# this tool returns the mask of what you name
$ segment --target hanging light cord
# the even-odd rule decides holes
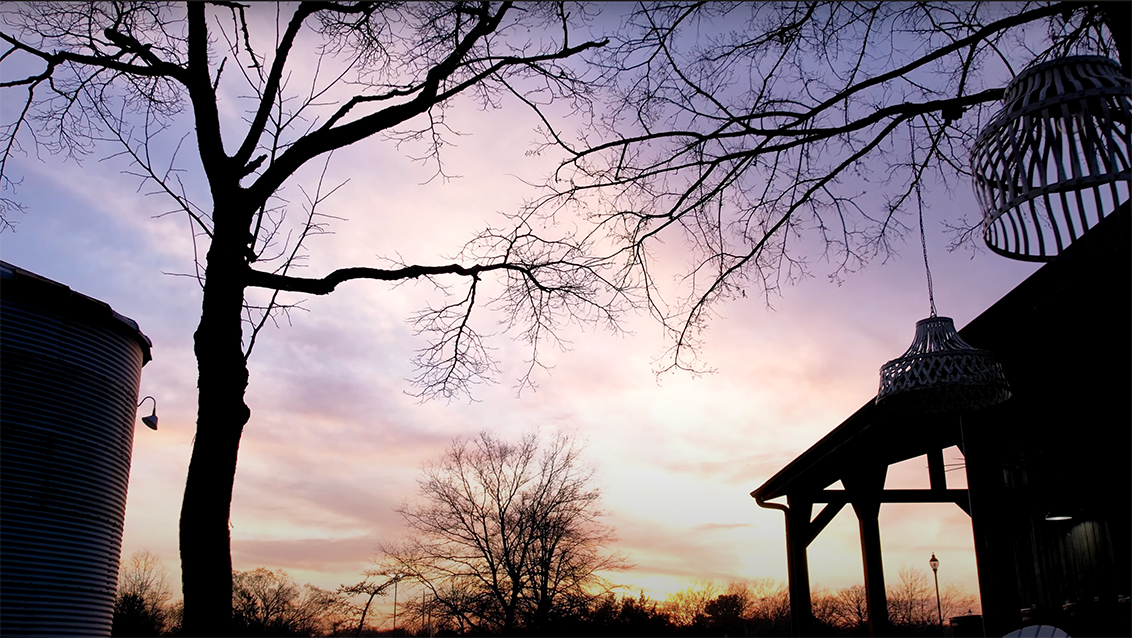
[[[921,197],[919,185],[917,183],[916,190],[918,203],[919,219],[919,227],[928,288],[930,305],[930,316],[933,318],[937,316],[937,312],[935,303],[932,278],[929,265],[923,216],[923,205]]]
[[[937,312],[934,297],[933,285],[928,258],[923,212],[924,206],[920,181],[923,176],[922,167],[919,173],[913,175],[914,182],[913,187],[915,192],[917,204],[920,235],[929,295],[930,309],[930,318],[936,318]],[[917,165],[916,156],[916,145],[911,144],[911,162],[914,172]],[[914,140],[914,134],[911,121],[908,121],[910,137]],[[938,137],[934,139],[934,143],[938,144]],[[941,136],[944,130],[940,130]],[[931,155],[929,150],[929,160]]]
[[[927,275],[927,301],[932,304],[932,317],[935,318],[935,291],[932,290],[932,267],[927,265],[927,237],[924,233],[924,198],[919,187],[919,179],[914,186],[916,190],[916,208],[919,212],[920,224],[920,248],[924,248],[924,270]],[[916,149],[912,147],[912,164],[916,165]]]

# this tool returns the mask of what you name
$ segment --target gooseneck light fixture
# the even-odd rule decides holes
[[[976,196],[983,213],[983,235],[988,248],[999,254],[1024,261],[1048,261],[1128,200],[1132,178],[1132,81],[1123,76],[1119,64],[1102,56],[1073,56],[1044,62],[1027,68],[1009,83],[1004,94],[1004,108],[981,130],[972,149],[971,164]]]
[[[151,429],[156,431],[158,428],[158,418],[156,414],[156,401],[153,396],[145,396],[137,405],[138,409],[147,400],[151,400],[153,403],[153,407],[151,415],[142,418],[142,422]]]

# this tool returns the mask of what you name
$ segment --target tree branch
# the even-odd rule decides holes
[[[318,4],[303,1],[297,8],[288,24],[278,47],[260,99],[258,108],[242,144],[233,157],[234,163],[238,166],[246,165],[257,147],[266,125],[269,115],[279,91],[284,70],[299,30],[306,18],[318,11]],[[244,174],[249,174],[255,169],[250,167]]]
[[[224,152],[216,95],[209,72],[208,55],[209,38],[205,12],[205,4],[200,1],[187,4],[188,22],[188,62],[184,82],[188,90],[194,113],[199,152],[203,167],[216,196],[217,186],[232,181],[231,162]]]
[[[461,68],[474,62],[467,57],[477,43],[496,31],[513,3],[504,1],[495,14],[474,12],[479,21],[459,40],[450,53],[428,70],[425,78],[415,90],[416,96],[406,102],[389,106],[379,111],[344,124],[334,126],[358,103],[379,99],[358,96],[339,108],[327,123],[298,140],[278,157],[247,190],[252,201],[259,201],[275,190],[300,167],[314,157],[349,145],[395,127],[425,112],[473,86],[481,85],[484,80],[505,67],[525,65],[534,66],[541,62],[564,59],[594,47],[602,46],[604,42],[588,42],[572,47],[565,47],[553,53],[535,56],[502,58],[487,71],[476,73],[442,93],[441,86]]]
[[[24,79],[0,83],[0,87],[17,86],[38,78],[50,77],[56,67],[60,64],[67,62],[104,68],[122,73],[146,77],[165,77],[174,79],[184,84],[187,78],[185,69],[177,65],[159,60],[150,50],[133,39],[107,29],[107,35],[114,33],[119,37],[110,39],[125,52],[134,53],[150,64],[146,66],[130,64],[119,61],[113,56],[93,56],[64,51],[49,53],[34,48],[25,44],[5,33],[0,32],[0,38],[7,42],[17,49],[41,59],[48,64],[48,69],[42,74]],[[132,47],[126,50],[125,46]]]
[[[249,268],[245,282],[248,286],[318,295],[325,295],[333,292],[338,285],[347,281],[362,279],[385,281],[394,281],[439,275],[456,275],[468,277],[477,277],[481,274],[494,271],[508,271],[520,273],[541,290],[551,290],[541,285],[536,278],[531,267],[508,263],[497,263],[468,266],[453,264],[437,266],[425,266],[415,265],[394,269],[385,269],[362,267],[339,269],[322,278],[304,278],[268,273]]]

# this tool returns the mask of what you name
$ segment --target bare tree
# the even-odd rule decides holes
[[[299,587],[284,570],[270,571],[263,567],[244,572],[233,572],[233,601],[234,629],[253,635],[311,635],[315,632],[337,629],[342,623],[338,617],[342,600],[336,593],[324,590],[309,584]]]
[[[929,584],[927,576],[920,570],[906,566],[899,569],[899,582],[886,588],[886,597],[888,602],[889,616],[894,625],[910,627],[937,624],[937,612],[934,597],[934,591]]]
[[[854,585],[849,587],[838,590],[836,595],[837,601],[837,624],[855,630],[864,631],[868,624],[868,611],[866,591],[863,585]]]
[[[777,581],[767,578],[731,581],[727,585],[723,595],[731,596],[739,603],[741,615],[745,618],[749,618],[753,616],[759,604],[759,597],[765,595],[766,587],[777,588]]]
[[[828,275],[836,280],[876,259],[887,259],[907,230],[905,214],[928,209],[927,187],[940,181],[945,189],[966,187],[968,147],[1001,98],[1009,76],[1031,63],[1073,52],[1120,56],[1127,74],[1130,62],[1127,3],[831,2],[725,3],[707,2],[656,2],[638,5],[610,45],[594,54],[612,78],[614,96],[592,128],[577,136],[545,121],[546,145],[569,155],[529,210],[549,217],[578,207],[587,213],[618,269],[609,278],[622,288],[643,290],[652,315],[664,324],[672,345],[661,369],[701,370],[696,346],[716,302],[752,294],[768,296],[814,271],[814,260],[828,260]],[[974,225],[955,215],[947,220],[964,240]],[[682,247],[680,259],[689,266],[673,272],[668,245]],[[860,201],[867,190],[884,195],[878,210]]]
[[[978,596],[954,584],[946,584],[940,591],[942,613],[944,622],[949,624],[951,618],[964,615],[981,613],[981,604]]]
[[[789,601],[785,584],[772,577],[730,581],[724,588],[712,580],[701,580],[686,588],[672,594],[664,601],[662,610],[674,624],[694,634],[708,632],[703,635],[778,635],[789,628]],[[814,595],[821,598],[821,591]]]
[[[739,633],[743,633],[745,620],[743,613],[745,601],[738,594],[722,594],[707,603],[703,611],[706,618],[706,625],[709,631],[725,635],[735,635]]]
[[[374,598],[385,594],[390,586],[397,582],[398,577],[388,577],[376,571],[366,570],[364,580],[352,585],[343,585],[338,588],[338,593],[348,597],[361,595],[366,597],[365,603],[356,610],[358,621],[356,635],[360,636],[365,625],[365,621]]]
[[[828,589],[823,588],[811,591],[811,605],[814,621],[818,627],[837,627],[841,622],[841,602],[836,592]]]
[[[585,98],[589,86],[563,61],[604,43],[572,37],[585,11],[560,4],[514,6],[511,2],[246,4],[220,0],[210,3],[12,3],[3,7],[3,62],[12,69],[0,84],[13,119],[0,123],[0,226],[9,226],[20,209],[18,160],[45,152],[78,159],[104,147],[124,158],[145,189],[161,194],[192,224],[197,278],[203,290],[202,314],[195,338],[198,378],[197,428],[180,517],[185,631],[193,635],[224,634],[230,622],[232,594],[229,513],[240,439],[251,413],[243,398],[248,384],[248,358],[264,325],[293,304],[280,293],[326,294],[350,280],[461,279],[466,291],[418,314],[415,326],[432,337],[418,357],[421,395],[450,397],[461,393],[496,369],[471,317],[472,308],[488,300],[480,285],[483,278],[498,277],[504,284],[499,302],[515,330],[535,348],[551,337],[557,321],[611,321],[613,308],[584,244],[554,236],[541,237],[520,218],[512,228],[480,234],[451,262],[417,266],[391,260],[387,267],[346,268],[315,277],[294,276],[306,240],[325,231],[329,220],[318,207],[335,188],[319,179],[294,206],[280,193],[306,166],[318,163],[324,178],[331,153],[366,140],[424,144],[426,157],[443,177],[440,153],[446,136],[445,107],[458,95],[495,107],[502,91],[516,91],[533,104],[560,98]],[[217,105],[221,95],[235,99],[246,112],[243,121],[226,121]],[[205,194],[181,176],[188,165],[208,184]]]
[[[580,446],[569,436],[559,434],[543,448],[534,434],[525,435],[517,444],[507,443],[486,432],[474,439],[455,442],[437,462],[428,466],[420,483],[419,499],[400,508],[409,536],[396,544],[381,544],[381,572],[401,574],[425,587],[431,605],[456,624],[479,632],[506,633],[520,627],[535,631],[545,626],[554,613],[576,600],[586,601],[609,590],[602,573],[627,567],[623,559],[604,550],[614,539],[612,530],[600,523],[600,492],[593,484],[593,471],[582,459]]]
[[[112,634],[118,636],[156,635],[164,629],[167,623],[169,602],[172,595],[168,571],[158,556],[147,549],[133,553],[120,570],[118,590],[116,594]]]
[[[788,631],[790,615],[790,603],[786,584],[775,579],[765,577],[752,579],[745,581],[750,602],[749,617],[768,631],[764,633],[781,634]]]
[[[675,592],[666,598],[662,607],[673,623],[683,627],[690,627],[695,624],[698,618],[703,619],[706,615],[707,605],[720,594],[718,583],[708,580],[704,580],[697,582],[682,590]]]

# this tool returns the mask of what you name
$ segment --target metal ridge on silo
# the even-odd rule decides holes
[[[65,285],[0,260],[0,295],[7,299],[18,300],[34,299],[37,307],[69,317],[81,317],[83,322],[107,328],[137,341],[143,352],[143,365],[151,360],[152,341],[141,330],[136,321],[115,311],[106,303],[75,291]]]

